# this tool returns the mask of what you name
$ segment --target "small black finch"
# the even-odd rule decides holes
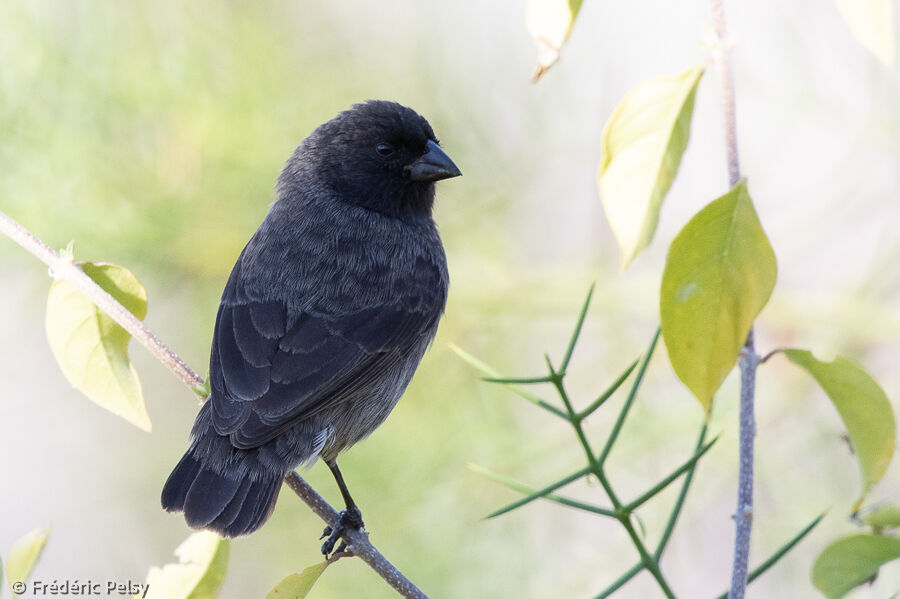
[[[443,247],[432,214],[436,181],[462,174],[440,147],[429,123],[414,111],[391,101],[370,101],[356,106],[315,129],[294,151],[277,181],[277,199],[238,259],[224,289],[214,331],[209,370],[211,394],[195,420],[190,447],[167,480],[162,493],[162,507],[169,511],[183,511],[188,525],[233,537],[256,531],[272,514],[284,476],[299,466],[322,458],[334,474],[347,506],[322,549],[327,555],[346,527],[362,527],[361,514],[351,498],[335,461],[339,453],[366,437],[384,421],[404,391],[435,333],[447,299],[448,275]]]

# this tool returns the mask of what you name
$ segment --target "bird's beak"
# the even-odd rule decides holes
[[[462,173],[448,155],[434,142],[429,140],[426,146],[426,153],[406,167],[410,180],[420,182],[433,182],[444,179],[460,176]]]

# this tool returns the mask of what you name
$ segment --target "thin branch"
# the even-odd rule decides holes
[[[343,535],[344,539],[348,544],[348,549],[368,565],[402,596],[408,599],[428,599],[426,595],[407,578],[377,550],[369,540],[369,535],[365,531],[356,529],[347,529]],[[333,524],[338,517],[338,513],[298,474],[292,471],[285,478],[285,484],[290,488],[326,523]]]
[[[719,71],[721,103],[724,117],[729,187],[733,187],[741,180],[738,151],[734,91],[730,57],[731,49],[731,43],[727,35],[724,11],[722,0],[711,0],[711,7],[716,38],[716,46],[713,52],[715,61]]]
[[[64,280],[80,291],[128,332],[186,385],[191,389],[204,383],[203,379],[130,312],[82,271],[76,264],[62,256],[4,213],[0,211],[0,231],[50,267],[51,275],[58,280]]]
[[[82,271],[76,264],[62,256],[4,213],[0,211],[0,232],[10,238],[50,267],[52,276],[58,280],[64,280],[80,291],[142,344],[192,391],[203,385],[203,379],[130,312]],[[411,582],[372,545],[364,531],[349,529],[343,535],[351,551],[366,563],[402,596],[411,599],[427,599],[426,595]],[[328,524],[332,524],[338,516],[337,512],[294,471],[285,477],[286,484],[321,518]]]
[[[743,599],[747,585],[750,543],[753,515],[753,472],[755,425],[754,408],[756,372],[760,359],[755,350],[753,329],[751,327],[741,354],[740,364],[741,378],[740,405],[739,476],[737,506],[734,516],[735,524],[735,543],[729,599]],[[738,151],[733,78],[730,57],[731,47],[727,32],[722,0],[711,0],[711,9],[717,42],[714,57],[719,69],[720,89],[725,131],[729,187],[734,187],[741,179]]]
[[[735,540],[731,586],[728,599],[743,599],[748,581],[750,544],[753,519],[754,453],[755,423],[754,413],[755,381],[759,358],[754,349],[754,336],[752,328],[741,352],[740,365],[741,383],[740,398],[740,416],[738,494],[736,511],[734,515],[735,525]]]

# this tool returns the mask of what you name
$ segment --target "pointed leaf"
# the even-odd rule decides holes
[[[179,563],[167,564],[161,568],[152,566],[147,577],[148,599],[213,599],[218,596],[218,592],[224,581],[229,560],[230,544],[228,540],[220,538],[214,533],[205,531],[192,534],[174,551]]]
[[[875,508],[862,515],[861,518],[864,523],[877,528],[895,528],[900,527],[900,507],[893,505],[883,505]]]
[[[891,404],[884,392],[872,377],[850,360],[839,356],[831,362],[818,361],[808,350],[790,349],[783,351],[789,360],[808,371],[820,385],[836,407],[847,430],[861,469],[863,481],[863,496],[885,474],[893,455],[896,438],[896,424]]]
[[[869,534],[857,534],[840,539],[832,543],[819,555],[814,564],[812,572],[812,583],[829,599],[839,599],[854,588],[865,582],[877,572],[881,565],[900,557],[900,538]]]
[[[671,244],[661,284],[661,328],[672,366],[679,377],[708,411],[714,394],[735,364],[754,320],[768,301],[776,280],[777,268],[774,252],[760,224],[745,182],[741,181],[728,193],[710,203],[689,221]]]
[[[559,58],[561,48],[568,38],[582,4],[582,0],[528,0],[526,7],[526,27],[538,46],[538,61],[532,79],[536,83]]]
[[[47,302],[46,325],[48,339],[55,358],[69,382],[97,404],[146,431],[152,428],[146,410],[140,382],[128,354],[129,334],[79,291],[65,281],[59,280],[52,284]],[[123,267],[111,264],[96,263],[81,263],[82,270],[138,318],[143,319],[146,314],[147,298],[144,288],[133,274]]]
[[[300,574],[293,574],[285,578],[281,581],[267,594],[266,599],[304,599],[329,564],[327,560],[307,567]]]
[[[835,0],[839,10],[855,39],[872,53],[887,66],[892,66],[895,58],[895,46],[894,41],[892,0]]]
[[[11,586],[18,582],[24,583],[28,580],[31,572],[42,554],[50,533],[50,526],[44,528],[33,530],[17,541],[10,550],[6,562],[6,575]],[[13,596],[19,595],[14,592]]]
[[[602,140],[603,153],[598,171],[598,187],[606,215],[621,250],[621,265],[623,269],[651,242],[657,227],[662,202],[677,173],[682,156],[688,144],[696,88],[704,72],[702,64],[674,76],[659,77],[646,81],[629,91],[614,110],[603,131]]]

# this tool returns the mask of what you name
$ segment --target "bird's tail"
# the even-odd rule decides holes
[[[169,512],[184,512],[187,524],[193,528],[212,530],[225,537],[234,537],[251,533],[263,525],[273,511],[283,479],[283,474],[247,462],[254,461],[254,455],[247,451],[241,456],[243,465],[235,473],[222,468],[214,468],[203,458],[211,452],[201,450],[205,444],[194,443],[177,465],[166,482],[162,492],[162,507]],[[228,451],[240,451],[231,447],[227,437],[221,437],[211,442],[229,444]]]

